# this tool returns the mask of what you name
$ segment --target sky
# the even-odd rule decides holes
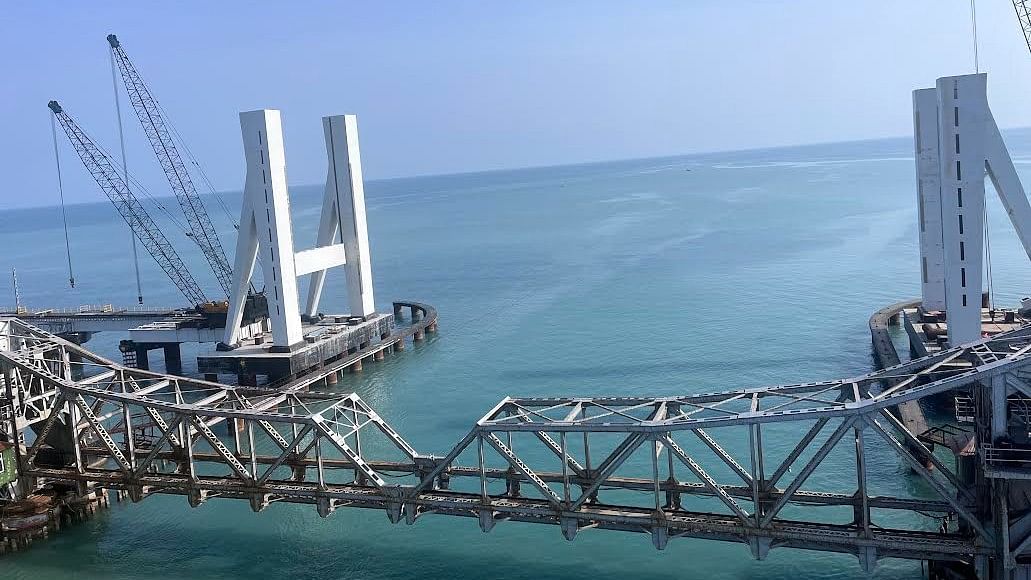
[[[0,208],[52,205],[58,198],[48,101],[55,98],[106,150],[117,151],[118,137],[106,34],[115,33],[218,190],[239,190],[245,173],[237,113],[260,108],[282,109],[290,184],[324,183],[326,163],[320,117],[351,112],[358,115],[366,179],[513,168],[911,135],[911,90],[932,85],[937,77],[974,71],[969,0],[759,1],[555,1],[227,2],[9,2],[0,17],[0,50],[4,56],[0,97],[0,168],[4,172]],[[1031,60],[1009,0],[978,1],[979,67],[989,73],[989,99],[1001,127],[1031,126]],[[156,195],[170,194],[159,167],[122,93],[129,168]],[[70,202],[101,201],[102,195],[61,136],[66,196]]]

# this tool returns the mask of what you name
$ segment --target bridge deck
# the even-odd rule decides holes
[[[497,403],[444,457],[420,453],[355,394],[308,391],[309,381],[293,381],[280,390],[233,386],[125,368],[18,320],[7,320],[0,361],[11,394],[1,403],[10,427],[26,435],[27,446],[18,450],[21,473],[123,490],[136,501],[152,494],[184,494],[192,505],[217,498],[246,499],[256,511],[275,501],[314,504],[323,517],[341,508],[383,509],[392,521],[414,522],[427,513],[474,518],[485,532],[504,519],[557,525],[568,540],[584,528],[647,532],[658,549],[676,537],[698,537],[745,543],[759,559],[775,546],[854,553],[868,569],[882,556],[965,561],[988,552],[995,539],[974,513],[975,500],[954,469],[938,460],[888,410],[896,405],[999,376],[1031,392],[1022,378],[1031,352],[1031,328],[1019,330],[856,377],[837,380],[665,397],[507,398]],[[924,479],[936,497],[885,496],[873,493],[865,464],[868,444],[891,451]],[[854,492],[814,488],[810,475],[832,454],[850,454],[857,473]],[[761,442],[778,425],[795,425],[797,443],[785,453],[774,453]],[[60,416],[69,419],[75,433],[60,462],[41,451],[54,443]],[[911,512],[912,530],[882,524],[884,510]],[[68,354],[80,356],[88,377],[72,380]],[[932,514],[953,515],[960,524],[941,531]],[[752,442],[745,454],[732,452],[743,439]],[[920,450],[934,463],[925,469]]]

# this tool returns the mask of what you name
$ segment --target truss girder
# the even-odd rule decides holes
[[[21,470],[36,477],[68,480],[137,492],[137,498],[156,493],[188,496],[192,505],[208,497],[245,499],[257,510],[274,500],[317,505],[322,516],[342,507],[384,509],[393,521],[413,521],[428,513],[479,519],[485,531],[499,520],[555,524],[571,539],[580,528],[649,532],[659,548],[667,538],[691,537],[869,555],[962,560],[992,553],[992,536],[972,505],[973,499],[953,471],[931,454],[934,470],[923,469],[918,439],[887,411],[896,404],[983,381],[1001,374],[1014,376],[1030,363],[1031,341],[1023,330],[849,379],[668,397],[506,398],[496,405],[443,457],[421,454],[356,394],[271,390],[237,387],[125,368],[18,320],[5,319],[9,348],[0,348],[0,368],[13,389],[49,408],[17,408],[39,416],[39,437],[21,457]],[[895,497],[872,494],[865,463],[871,448],[862,444],[864,430],[927,480],[937,497]],[[71,410],[80,417],[74,465],[39,465],[41,443]],[[857,470],[855,493],[819,489],[814,475],[832,454],[844,453]],[[800,439],[775,458],[754,433],[764,424],[797,422]],[[927,528],[901,529],[879,526],[877,510],[907,510]],[[836,523],[798,513],[846,507],[851,517]],[[921,516],[959,514],[963,529],[939,533],[939,521]],[[80,359],[87,376],[73,381],[67,362],[69,353]],[[742,466],[733,455],[750,439],[751,468]],[[365,444],[376,436],[382,444]]]

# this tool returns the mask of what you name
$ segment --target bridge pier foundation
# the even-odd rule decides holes
[[[749,546],[753,557],[757,560],[765,560],[772,544],[772,539],[767,537],[751,537],[749,540]]]
[[[162,345],[165,361],[165,367],[166,373],[180,375],[182,374],[182,365],[181,348],[180,343],[165,343]]]
[[[134,347],[136,358],[136,368],[143,370],[150,370],[149,359],[149,345],[144,343],[136,343]]]

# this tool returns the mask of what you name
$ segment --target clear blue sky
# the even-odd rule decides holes
[[[368,179],[906,135],[911,132],[910,90],[945,75],[972,71],[968,0],[840,1],[594,1],[442,2],[6,2],[0,30],[4,66],[0,105],[3,184],[0,207],[47,205],[57,200],[46,101],[55,98],[110,151],[117,145],[106,33],[115,32],[220,189],[239,189],[243,170],[237,112],[260,108],[280,108],[285,118],[289,180],[293,184],[322,183],[326,166],[319,118],[326,114],[357,113],[361,130],[363,159]],[[1005,127],[1031,125],[1031,61],[1008,0],[978,1],[982,70],[988,70],[990,94],[997,119]],[[156,194],[169,192],[137,123],[129,116],[129,165]],[[69,199],[77,202],[104,199],[63,142]]]

